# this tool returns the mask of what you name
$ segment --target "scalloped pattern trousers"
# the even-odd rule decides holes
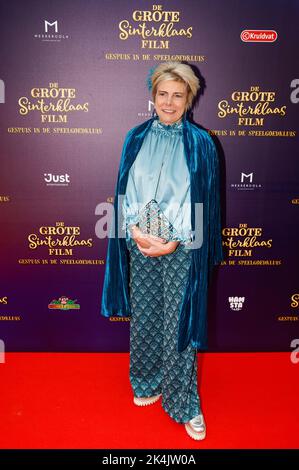
[[[145,257],[138,248],[134,240],[130,239],[126,241],[129,252],[130,264],[130,299],[132,315],[130,321],[130,381],[135,397],[149,397],[162,393],[162,406],[166,413],[178,423],[185,423],[200,413],[200,401],[197,384],[197,351],[190,344],[181,354],[177,350],[178,326],[178,318],[181,304],[186,285],[191,258],[191,251],[180,243],[172,254],[155,257]]]

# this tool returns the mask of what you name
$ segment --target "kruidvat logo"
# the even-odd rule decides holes
[[[244,42],[275,42],[277,39],[278,35],[276,31],[274,30],[243,30],[240,35],[241,40]]]

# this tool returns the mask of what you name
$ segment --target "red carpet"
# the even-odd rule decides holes
[[[1,448],[84,448],[89,449],[142,448],[146,449],[231,448],[298,448],[299,440],[298,428],[299,420],[298,398],[299,394],[299,364],[292,364],[289,353],[207,353],[199,355],[200,378],[199,383],[203,409],[207,424],[207,438],[201,442],[192,441],[187,435],[183,425],[176,424],[161,408],[160,402],[144,409],[134,406],[128,377],[129,359],[128,353],[7,353],[5,364],[0,364],[1,388]]]

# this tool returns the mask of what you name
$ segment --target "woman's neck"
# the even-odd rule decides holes
[[[176,121],[170,123],[164,122],[158,117],[158,122],[166,126],[173,126],[181,123],[182,121],[182,117],[181,117]]]

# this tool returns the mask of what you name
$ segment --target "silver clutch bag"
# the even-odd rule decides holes
[[[180,239],[177,232],[173,226],[164,214],[156,200],[152,199],[143,207],[139,213],[138,225],[140,230],[145,234],[148,234],[163,238],[168,241]]]

